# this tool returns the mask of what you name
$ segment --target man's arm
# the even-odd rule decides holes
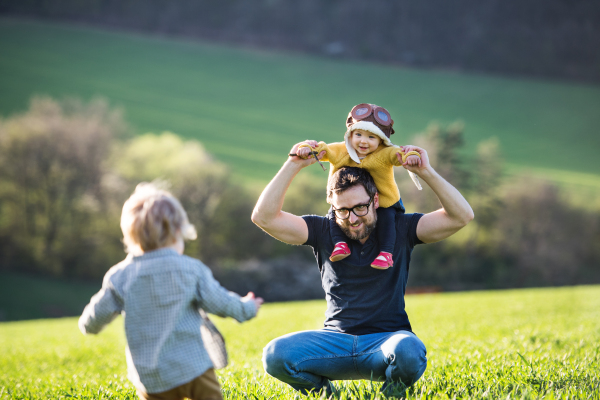
[[[255,224],[275,238],[289,244],[300,245],[305,243],[308,239],[308,228],[305,221],[301,217],[282,211],[285,195],[292,181],[298,172],[303,168],[317,162],[314,158],[305,159],[291,156],[284,164],[277,174],[263,191],[256,205],[252,214],[252,220]],[[299,145],[305,143],[310,144],[313,148],[317,146],[317,141],[307,141],[297,144],[291,149],[291,154],[296,154]],[[320,160],[325,153],[323,151],[318,156]]]
[[[441,209],[424,215],[419,221],[417,227],[417,237],[425,243],[433,243],[444,239],[452,235],[465,226],[475,217],[472,208],[459,191],[437,173],[430,165],[427,153],[424,149],[414,146],[403,146],[403,152],[416,151],[421,155],[421,166],[410,166],[405,162],[403,165],[406,169],[418,175],[421,179],[427,183],[437,196],[442,205]]]

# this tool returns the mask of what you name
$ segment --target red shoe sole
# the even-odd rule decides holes
[[[392,267],[393,266],[389,266],[389,265],[384,267],[378,266],[371,264],[371,267],[377,269],[381,270],[385,270]]]
[[[330,259],[330,261],[335,262],[342,260],[348,257],[351,254],[340,254],[338,255],[332,256],[328,259]]]

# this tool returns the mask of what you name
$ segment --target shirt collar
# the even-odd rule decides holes
[[[155,258],[159,257],[163,257],[169,255],[180,255],[174,249],[170,248],[160,248],[158,249],[146,252],[144,254],[137,256],[133,256],[132,259],[136,261]]]

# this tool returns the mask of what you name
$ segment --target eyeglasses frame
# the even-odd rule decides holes
[[[354,213],[356,217],[363,217],[369,214],[370,205],[373,203],[375,196],[371,196],[369,202],[365,204],[359,204],[355,206],[350,209],[346,208],[342,208],[336,209],[332,204],[332,210],[335,217],[340,219],[341,220],[345,220],[349,218],[350,216],[350,212]],[[357,207],[361,207],[366,205],[367,209],[366,213],[362,215],[359,215],[353,210]],[[344,218],[338,216],[336,212],[341,210],[347,210],[348,212],[348,216]]]

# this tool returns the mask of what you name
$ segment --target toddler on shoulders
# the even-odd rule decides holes
[[[393,266],[393,251],[396,238],[395,232],[395,213],[405,211],[394,177],[393,166],[409,165],[414,166],[421,164],[420,154],[415,151],[404,152],[403,148],[393,145],[389,137],[395,132],[392,126],[394,122],[386,109],[374,104],[363,103],[354,106],[348,115],[346,122],[347,129],[344,136],[344,142],[327,144],[320,141],[315,147],[308,144],[300,145],[297,153],[298,157],[307,158],[313,153],[318,154],[325,151],[322,160],[331,162],[330,176],[342,167],[347,166],[364,168],[371,174],[375,182],[379,197],[379,207],[377,211],[377,233],[381,252],[371,264],[373,268],[384,270]],[[347,219],[353,213],[358,217],[364,216],[361,211],[368,212],[368,205],[364,204],[351,210],[336,210],[332,208],[328,214],[330,221],[330,232],[335,245],[329,260],[333,262],[340,261],[350,255],[350,249],[346,242],[346,237],[334,218]],[[411,177],[419,189],[421,188],[416,176],[411,173]]]

